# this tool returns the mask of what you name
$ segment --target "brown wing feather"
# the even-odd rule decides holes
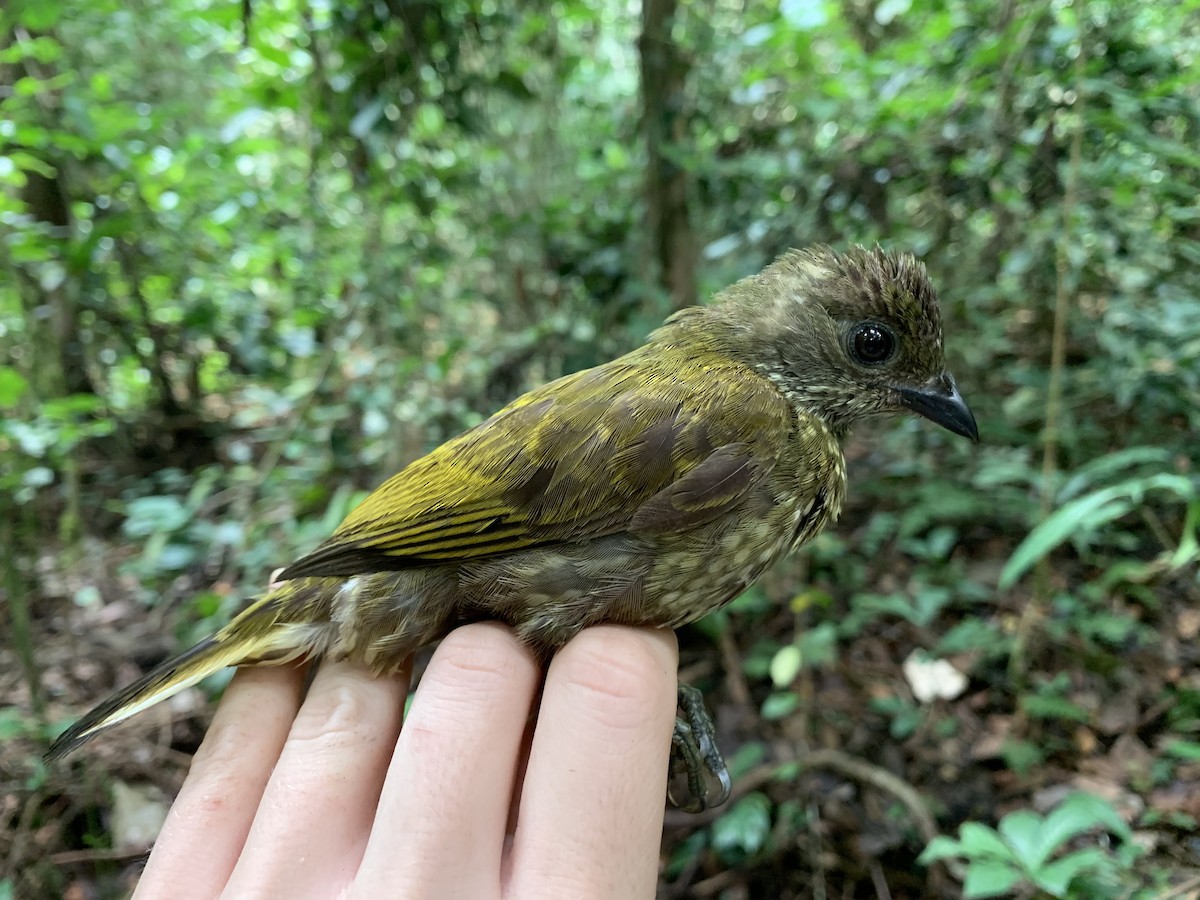
[[[678,377],[679,370],[695,362],[660,350],[654,357],[639,351],[612,363],[558,380],[523,396],[480,425],[412,463],[366,498],[323,545],[284,571],[280,577],[347,575],[468,559],[548,544],[584,540],[625,530],[658,533],[692,527],[719,515],[770,471],[787,435],[791,413],[780,393],[747,367],[718,361],[707,366],[703,395]]]
[[[736,443],[720,447],[690,471],[668,485],[640,506],[630,521],[630,531],[647,535],[680,531],[711,521],[736,506],[767,467],[753,453],[746,444]]]

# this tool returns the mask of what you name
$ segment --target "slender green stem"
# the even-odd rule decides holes
[[[1085,112],[1084,86],[1086,73],[1086,0],[1075,0],[1073,5],[1078,32],[1078,51],[1074,67],[1074,102],[1069,109],[1060,110],[1060,121],[1070,116],[1074,118],[1065,188],[1062,203],[1062,228],[1056,249],[1056,289],[1048,385],[1046,397],[1040,496],[1040,519],[1044,520],[1052,510],[1057,484],[1060,423],[1062,413],[1066,339],[1072,296],[1070,284],[1070,246],[1076,235],[1074,219],[1079,192]],[[1044,556],[1035,571],[1032,597],[1022,610],[1009,663],[1009,675],[1019,681],[1024,671],[1029,645],[1035,626],[1043,618],[1050,596],[1050,560]]]

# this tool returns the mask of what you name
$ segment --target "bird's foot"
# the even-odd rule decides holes
[[[669,771],[668,796],[673,804],[687,812],[699,812],[719,806],[727,800],[731,791],[731,781],[727,766],[717,745],[714,724],[705,706],[701,692],[695,688],[681,684],[678,689],[678,715],[674,725]],[[683,786],[686,792],[681,795],[678,790]]]

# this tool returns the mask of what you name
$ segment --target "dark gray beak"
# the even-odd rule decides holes
[[[944,373],[919,388],[901,386],[897,388],[903,405],[914,412],[955,433],[977,442],[979,438],[978,426],[972,413],[960,394],[952,376]]]

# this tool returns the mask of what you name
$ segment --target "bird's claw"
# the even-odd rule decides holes
[[[727,800],[731,792],[731,780],[727,766],[717,745],[713,722],[704,705],[702,694],[695,688],[680,684],[678,691],[678,704],[680,715],[675,719],[669,772],[668,797],[673,804],[687,812],[699,812],[719,806]],[[680,783],[686,786],[686,795],[680,797],[675,788]],[[714,790],[710,785],[709,776],[717,782]]]

